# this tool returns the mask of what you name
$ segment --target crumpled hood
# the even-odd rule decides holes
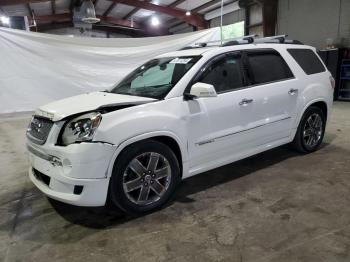
[[[68,116],[89,111],[92,111],[104,107],[121,106],[136,105],[156,101],[156,99],[141,97],[125,95],[116,94],[103,92],[93,92],[90,93],[79,95],[56,101],[43,106],[38,109],[35,113],[36,115],[45,117],[49,118],[53,121],[58,121]]]

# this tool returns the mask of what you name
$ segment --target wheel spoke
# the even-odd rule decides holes
[[[138,179],[135,179],[131,181],[125,183],[126,191],[126,192],[130,192],[135,190],[141,187],[142,185],[141,178],[136,178]]]
[[[318,122],[318,117],[316,114],[313,121],[313,127],[315,128]]]
[[[310,128],[311,127],[313,126],[312,116],[310,116],[307,121],[307,122]]]
[[[313,139],[313,135],[309,136],[309,137],[306,143],[306,144],[310,146],[312,143]]]
[[[320,116],[318,116],[318,120],[317,123],[316,128],[321,128],[322,126],[322,120]]]
[[[153,171],[155,171],[159,160],[159,155],[157,154],[151,153],[150,158],[149,160],[147,169]]]
[[[151,186],[154,192],[159,196],[163,193],[162,192],[164,189],[163,185],[161,185],[158,181],[154,181],[154,182]]]
[[[168,166],[164,167],[155,171],[156,179],[160,179],[165,177],[168,176],[168,167],[166,167]]]
[[[304,137],[308,137],[312,135],[313,134],[311,129],[310,128],[304,131]]]
[[[141,189],[138,199],[138,201],[146,201],[148,198],[149,193],[150,189],[151,188],[147,186],[143,186]]]
[[[135,158],[135,159],[132,160],[130,164],[130,168],[139,176],[143,176],[141,175],[146,172],[146,168],[140,163],[140,161]]]
[[[316,128],[318,124],[319,120],[319,116],[317,115],[316,114],[313,122],[313,127]]]

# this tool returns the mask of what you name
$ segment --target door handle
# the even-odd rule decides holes
[[[293,89],[293,88],[289,90],[288,93],[288,94],[292,95],[296,95],[294,94],[298,93],[298,89]]]
[[[240,106],[244,106],[249,104],[253,102],[253,99],[244,99],[240,102],[239,103]]]

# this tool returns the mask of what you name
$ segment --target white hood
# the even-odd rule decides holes
[[[54,121],[58,121],[66,117],[71,115],[95,110],[101,107],[108,106],[113,106],[135,104],[141,104],[149,102],[156,101],[156,99],[141,97],[125,95],[116,94],[103,92],[94,92],[71,97],[53,102],[43,106],[38,109],[35,114],[41,116],[47,117]]]

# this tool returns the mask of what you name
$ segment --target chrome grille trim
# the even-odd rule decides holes
[[[33,117],[28,127],[27,132],[27,138],[33,142],[33,143],[41,145],[45,144],[45,143],[52,128],[54,123],[50,120],[46,118],[38,116],[33,116]]]

